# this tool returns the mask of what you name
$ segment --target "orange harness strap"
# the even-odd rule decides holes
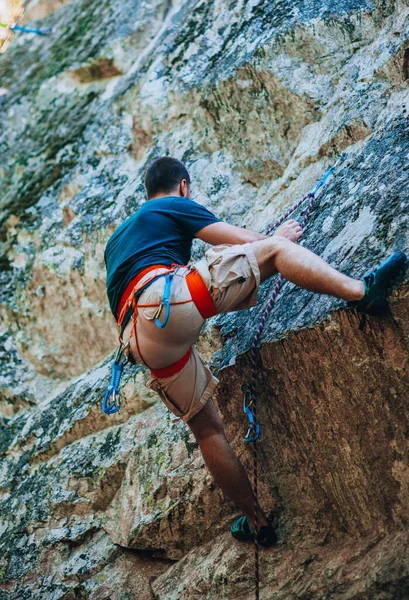
[[[186,275],[186,282],[193,301],[202,317],[205,319],[209,318],[217,314],[216,306],[208,291],[206,286],[198,271],[192,270]]]
[[[182,370],[187,363],[192,353],[192,347],[177,361],[165,367],[158,369],[152,369],[144,360],[141,353],[136,333],[136,327],[138,310],[138,306],[133,297],[138,290],[138,284],[144,276],[153,271],[152,276],[143,283],[144,286],[157,276],[157,269],[163,269],[172,270],[172,268],[164,265],[152,265],[139,273],[128,285],[120,301],[118,311],[118,323],[120,327],[128,309],[132,305],[134,310],[133,319],[133,325],[131,333],[135,338],[138,353],[143,364],[150,369],[152,376],[156,378],[165,378],[170,377]],[[215,315],[217,313],[215,305],[199,273],[195,270],[191,270],[186,276],[186,281],[192,300],[203,318],[205,319]],[[171,305],[178,304],[182,304],[189,301],[171,303]]]

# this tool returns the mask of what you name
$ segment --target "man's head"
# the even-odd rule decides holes
[[[178,160],[174,158],[165,156],[157,159],[149,166],[146,172],[144,181],[147,193],[148,200],[165,196],[181,196],[189,198],[191,193],[190,184],[190,176],[185,166]]]

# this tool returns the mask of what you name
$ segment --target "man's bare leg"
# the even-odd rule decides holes
[[[287,279],[302,288],[318,293],[332,295],[347,301],[359,300],[364,296],[365,290],[363,282],[349,277],[339,272],[311,251],[294,243],[301,236],[296,234],[296,226],[293,227],[293,242],[289,233],[285,231],[286,237],[275,235],[268,239],[252,242],[257,261],[259,265],[261,274],[261,282],[279,272]]]
[[[254,529],[254,502],[252,490],[247,474],[239,460],[233,452],[225,436],[223,424],[218,412],[212,400],[210,398],[203,409],[188,422],[189,426],[197,441],[206,465],[216,482],[234,504],[241,509]],[[267,525],[268,522],[263,512],[259,508],[259,527]]]

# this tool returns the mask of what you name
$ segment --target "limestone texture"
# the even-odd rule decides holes
[[[250,600],[254,598],[253,545],[232,540],[228,528],[237,511],[212,481],[189,429],[172,416],[145,384],[149,374],[140,366],[125,368],[121,411],[110,417],[100,411],[108,381],[118,333],[105,294],[104,246],[115,228],[144,202],[143,174],[151,160],[166,153],[183,160],[192,174],[194,198],[229,223],[263,231],[297,199],[309,193],[342,151],[348,156],[319,194],[301,243],[344,272],[358,278],[395,250],[409,251],[409,3],[403,0],[292,0],[33,0],[27,4],[22,23],[52,29],[50,36],[16,33],[0,61],[0,509],[0,600]],[[279,544],[260,553],[261,600],[404,600],[409,598],[409,278],[405,275],[391,297],[388,312],[365,320],[333,297],[315,295],[286,282],[263,332],[258,356],[260,501],[278,529]],[[249,347],[275,283],[274,279],[260,286],[258,307],[213,318],[206,324],[199,345],[221,382],[215,398],[233,449],[251,472],[251,449],[242,441],[246,430],[241,387],[251,376]],[[195,241],[193,259],[200,257],[206,245]],[[294,215],[301,220],[305,204]]]

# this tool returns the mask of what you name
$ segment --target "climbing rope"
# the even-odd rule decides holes
[[[250,425],[244,440],[248,443],[252,443],[253,473],[254,526],[254,561],[255,583],[255,599],[260,600],[259,551],[258,534],[259,529],[258,498],[258,448],[257,443],[260,433],[260,426],[257,421],[257,363],[260,339],[267,321],[273,308],[276,299],[284,280],[281,274],[274,287],[270,298],[267,304],[252,342],[250,352],[250,360],[252,371],[249,386],[243,386],[244,396],[244,410],[248,417]],[[304,230],[313,209],[317,192],[324,184],[339,164],[345,160],[347,153],[343,153],[334,164],[319,181],[314,190],[295,203],[270,227],[266,230],[265,235],[269,234],[279,226],[298,208],[308,200],[308,204],[300,227]]]

